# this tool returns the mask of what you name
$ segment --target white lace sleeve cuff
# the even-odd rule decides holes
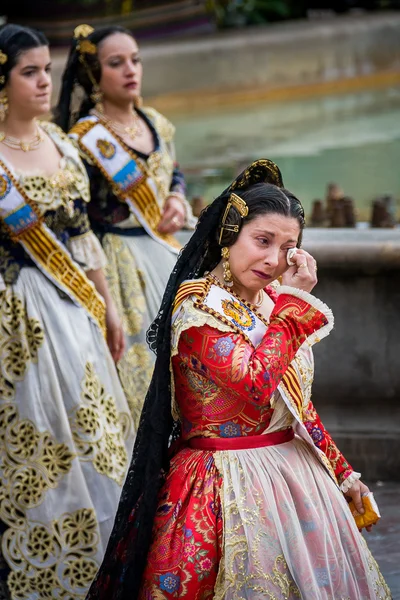
[[[348,492],[349,490],[353,485],[353,484],[361,478],[361,473],[356,472],[352,472],[349,477],[344,480],[340,486],[340,490],[344,493]]]
[[[281,285],[276,290],[277,295],[286,294],[300,298],[322,313],[327,318],[327,324],[307,338],[307,342],[310,346],[318,342],[330,333],[334,326],[334,317],[330,308],[323,302],[311,294],[305,291],[291,286]]]
[[[71,238],[68,243],[68,247],[75,261],[78,262],[85,271],[91,270],[95,270],[106,267],[107,259],[98,239],[92,231],[88,232],[79,236]]]

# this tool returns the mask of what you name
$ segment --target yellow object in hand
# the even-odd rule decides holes
[[[364,510],[364,514],[360,514],[355,507],[353,500],[349,503],[349,507],[357,525],[358,529],[361,529],[377,523],[381,516],[376,502],[372,492],[362,495],[362,499]]]

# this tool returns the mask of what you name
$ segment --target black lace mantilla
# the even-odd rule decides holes
[[[243,181],[248,186],[262,181],[282,187],[282,179],[278,167],[269,160],[255,162],[247,169],[201,214],[195,232],[180,254],[166,288],[158,315],[148,331],[148,343],[157,356],[154,372],[145,401],[131,463],[122,493],[113,529],[102,565],[90,590],[86,600],[135,600],[138,596],[151,540],[154,516],[157,509],[159,491],[169,469],[169,455],[171,446],[180,436],[180,424],[171,417],[170,352],[172,306],[179,286],[185,280],[203,276],[205,272],[212,269],[220,261],[220,249],[216,242],[221,221],[230,193],[235,189],[243,188]]]

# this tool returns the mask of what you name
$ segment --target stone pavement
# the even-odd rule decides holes
[[[393,596],[393,600],[400,600],[400,483],[380,482],[367,483],[373,492],[381,513],[382,517],[379,523],[375,526],[370,534],[366,533],[365,536],[370,549],[379,565],[387,583],[392,591]]]

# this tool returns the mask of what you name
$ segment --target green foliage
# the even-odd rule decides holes
[[[220,27],[236,27],[251,24],[263,23],[295,17],[303,16],[302,2],[296,2],[294,0],[207,0],[208,7],[215,15],[217,23]]]

